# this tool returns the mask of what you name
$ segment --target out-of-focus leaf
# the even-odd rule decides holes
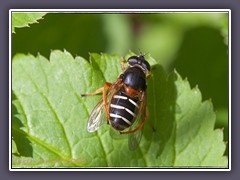
[[[19,12],[12,12],[12,30],[13,34],[15,32],[15,28],[28,27],[29,27],[29,25],[34,23],[38,23],[38,20],[42,19],[43,17],[46,13],[32,12],[33,13]]]
[[[119,54],[123,54],[129,51],[129,49],[134,42],[133,41],[133,35],[131,31],[131,25],[129,20],[126,15],[127,14],[105,14],[101,16],[102,18],[104,31],[106,36],[106,38],[108,41],[106,49],[107,52],[111,53],[113,52]]]

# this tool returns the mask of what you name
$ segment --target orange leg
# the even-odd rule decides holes
[[[109,113],[107,99],[107,91],[112,84],[108,82],[105,82],[103,87],[100,88],[95,91],[95,92],[87,94],[81,94],[82,97],[87,96],[92,96],[100,93],[103,92],[103,96],[102,94],[104,106],[106,113],[108,122],[109,124]]]
[[[104,83],[103,91],[103,95],[104,107],[106,112],[107,118],[108,123],[110,123],[110,118],[108,106],[107,99],[107,91],[112,84],[107,82]]]
[[[87,96],[92,96],[100,93],[104,91],[104,87],[100,87],[102,88],[97,89],[95,92],[87,94],[81,94],[82,97]]]
[[[128,134],[133,133],[141,129],[142,129],[142,128],[144,124],[148,118],[148,111],[146,106],[145,113],[146,113],[144,119],[135,129],[128,131],[124,132],[120,132],[120,134]],[[144,101],[143,104],[144,102],[143,107],[144,105],[146,100],[145,97],[144,92],[141,97],[141,100],[139,101]],[[141,109],[140,110],[141,112]]]
[[[125,64],[126,60],[122,57],[121,66],[122,66],[122,70],[125,71],[126,70],[124,62]]]
[[[147,119],[148,121],[149,114],[148,107],[146,107],[146,114],[145,118],[137,128],[133,130],[125,132],[120,132],[120,134],[128,134],[133,133],[141,129],[146,121]],[[151,127],[154,132],[156,131],[151,121],[149,121]]]
[[[151,120],[149,119],[148,123],[149,121],[149,124],[154,132],[156,131],[153,124]],[[149,116],[149,111],[147,106],[146,109],[146,114],[147,120]]]
[[[108,82],[105,82],[104,85],[105,86],[100,88],[95,91],[95,92],[87,94],[81,94],[82,97],[87,96],[92,96],[98,94],[102,92],[104,92],[104,89],[104,88],[108,88],[105,90],[106,91],[112,84]]]
[[[144,119],[139,125],[138,127],[133,130],[124,132],[120,132],[120,134],[128,134],[133,133],[141,129],[142,129],[143,126],[148,118],[148,111],[146,107],[146,115]]]

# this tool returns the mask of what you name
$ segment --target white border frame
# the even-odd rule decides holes
[[[231,171],[231,10],[229,9],[10,9],[9,12],[9,171]],[[11,16],[12,18],[12,12],[38,12],[61,13],[117,13],[175,13],[190,13],[188,12],[197,13],[211,13],[222,12],[228,13],[228,23],[229,21],[228,30],[228,51],[229,55],[228,57],[229,62],[228,66],[229,74],[228,72],[229,77],[228,82],[229,80],[229,109],[228,107],[229,113],[228,117],[229,133],[229,143],[228,141],[229,147],[228,168],[197,168],[193,167],[193,169],[184,168],[180,168],[176,169],[176,167],[172,168],[167,166],[168,169],[161,169],[161,167],[157,168],[137,168],[139,169],[131,168],[121,168],[123,167],[115,168],[75,168],[69,169],[71,168],[31,168],[33,169],[25,168],[12,168],[12,156],[11,152],[12,146],[11,140],[12,138],[11,133],[12,133],[11,129],[12,125],[11,121],[12,117],[11,115],[12,109],[11,110],[12,98],[11,94],[12,86],[12,76],[11,78],[12,72],[12,60],[11,56],[12,52],[11,49],[12,43],[12,21]]]

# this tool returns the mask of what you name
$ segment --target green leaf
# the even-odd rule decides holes
[[[29,27],[29,24],[37,23],[39,19],[43,19],[41,18],[47,13],[31,12],[33,13],[19,12],[12,12],[12,33],[15,33],[15,29],[16,27],[18,28],[25,27]]]
[[[12,154],[17,154],[18,156],[19,153],[17,149],[17,146],[14,140],[12,140]]]
[[[109,134],[109,125],[104,125],[95,133],[87,133],[86,126],[89,115],[101,96],[87,97],[80,97],[84,93],[90,93],[103,86],[105,81],[114,82],[121,72],[121,57],[117,55],[95,54],[90,54],[90,62],[80,57],[73,58],[68,52],[55,50],[51,54],[49,61],[41,55],[35,57],[31,55],[17,54],[12,60],[12,88],[13,92],[12,129],[13,138],[21,155],[12,157],[13,167],[170,167],[174,166],[181,167],[227,167],[227,157],[222,156],[226,147],[223,141],[223,134],[221,130],[214,130],[215,116],[211,101],[201,102],[201,92],[196,88],[191,89],[187,80],[183,80],[176,71],[168,77],[160,65],[158,65],[150,55],[145,58],[151,62],[152,68],[152,76],[149,80],[147,93],[149,116],[156,130],[154,133],[149,124],[145,123],[143,135],[139,148],[133,152],[128,149],[128,139],[112,139]]]

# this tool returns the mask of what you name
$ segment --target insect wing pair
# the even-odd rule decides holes
[[[136,129],[140,126],[143,126],[144,122],[146,119],[146,93],[144,90],[141,95],[142,96],[139,96],[138,106],[139,108],[136,117],[135,117],[132,125],[127,129],[123,131],[119,132],[115,130],[112,128],[110,129],[110,133],[113,138],[117,138],[114,136],[118,135],[120,136],[123,134],[128,134],[128,141],[129,149],[131,150],[135,150],[138,146],[140,142],[142,135],[143,129],[142,127],[138,129]],[[103,96],[93,110],[91,114],[87,123],[87,130],[90,132],[94,132],[98,130],[101,126],[107,122],[110,122],[108,118],[109,118],[109,116],[105,109],[104,104],[104,99]],[[108,110],[111,100],[116,93],[117,92],[122,88],[123,84],[123,82],[119,79],[109,87],[106,93],[106,102]],[[132,131],[132,133],[124,133],[131,131]],[[106,121],[106,116],[108,120]]]

